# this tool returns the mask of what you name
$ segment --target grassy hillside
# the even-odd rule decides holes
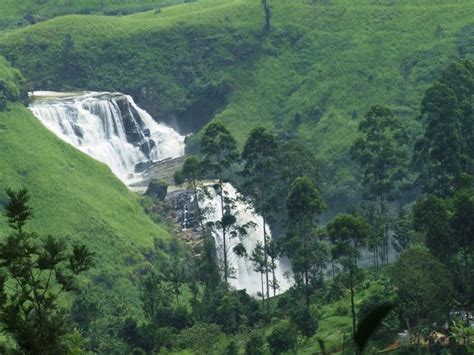
[[[5,97],[5,99],[12,100],[17,100],[20,98],[22,89],[21,86],[23,84],[24,80],[21,74],[18,70],[12,68],[4,58],[0,56],[0,79],[2,82],[2,93]]]
[[[84,14],[123,15],[146,10],[156,10],[169,5],[186,2],[186,0],[2,0],[2,6],[0,9],[0,28],[24,26],[58,16],[77,13]]]
[[[5,198],[4,188],[9,187],[16,189],[24,187],[29,189],[35,218],[29,224],[29,229],[44,234],[67,237],[72,240],[80,240],[88,245],[96,254],[96,267],[88,274],[92,285],[100,290],[111,289],[115,296],[125,302],[135,311],[139,301],[137,287],[130,287],[137,282],[137,277],[145,268],[149,267],[149,258],[155,254],[155,241],[169,241],[171,237],[166,227],[154,224],[143,211],[138,202],[138,197],[129,191],[111,172],[104,164],[95,161],[57,138],[49,131],[20,103],[9,101],[5,110],[0,112],[0,206]],[[4,60],[0,58],[0,80],[6,80],[13,90],[18,90],[18,83],[12,79],[20,74],[8,67]],[[0,237],[8,232],[7,222],[2,218],[0,222]]]
[[[312,147],[322,164],[323,172],[328,179],[324,189],[327,196],[345,198],[355,191],[354,167],[347,155],[348,149],[356,134],[357,123],[373,103],[387,104],[403,117],[415,136],[418,126],[415,119],[421,94],[437,75],[442,67],[461,56],[474,56],[474,2],[467,0],[453,1],[368,1],[334,0],[330,1],[286,0],[270,1],[272,8],[272,28],[268,36],[263,33],[263,11],[258,0],[202,0],[197,2],[184,4],[122,17],[66,16],[0,35],[0,49],[25,75],[36,89],[53,89],[80,88],[124,91],[135,96],[140,103],[155,115],[187,130],[197,129],[210,118],[219,117],[228,125],[241,143],[250,129],[257,124],[262,124],[286,136],[296,136]]]

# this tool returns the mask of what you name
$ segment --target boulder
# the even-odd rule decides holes
[[[166,197],[167,193],[168,185],[167,183],[161,180],[154,179],[152,180],[151,180],[145,193],[145,195],[146,195],[159,200],[159,201],[163,201]]]

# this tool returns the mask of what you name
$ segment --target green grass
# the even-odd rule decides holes
[[[347,200],[354,196],[357,184],[356,170],[348,155],[348,148],[355,137],[357,124],[371,105],[379,103],[388,105],[404,119],[414,137],[419,129],[416,118],[422,94],[444,66],[463,56],[474,57],[474,3],[468,0],[431,2],[426,0],[404,1],[359,1],[341,0],[314,2],[303,0],[272,0],[272,30],[266,37],[263,33],[263,11],[258,0],[202,0],[196,2],[167,7],[158,12],[151,11],[120,17],[83,16],[75,15],[61,17],[19,30],[10,30],[0,35],[0,50],[25,76],[36,89],[58,89],[77,88],[124,91],[132,95],[157,118],[183,125],[198,126],[208,119],[215,117],[222,119],[242,144],[251,128],[260,123],[280,134],[296,136],[311,147],[321,162],[325,180],[323,188],[327,198]],[[65,54],[63,45],[66,34],[72,35],[74,43],[73,53]],[[76,66],[73,73],[64,69],[72,59]],[[298,124],[294,118],[297,113],[301,118]]]
[[[139,308],[139,297],[136,285],[139,273],[150,266],[145,256],[156,252],[155,241],[170,241],[171,236],[166,226],[154,224],[139,205],[139,197],[127,189],[104,164],[95,161],[59,139],[49,131],[23,106],[17,102],[9,102],[6,109],[0,115],[0,208],[6,197],[4,189],[8,187],[15,189],[26,187],[30,192],[34,218],[27,225],[28,230],[60,237],[66,237],[72,241],[80,241],[88,245],[96,254],[96,265],[88,276],[88,280],[103,290],[110,288],[135,311]],[[7,80],[18,75],[0,59],[0,79]],[[0,236],[4,236],[9,232],[5,218],[0,218]],[[11,86],[15,87],[15,81],[10,81]]]
[[[352,335],[352,325],[350,295],[349,290],[346,290],[345,295],[337,301],[325,305],[318,309],[313,304],[313,312],[319,314],[318,319],[318,328],[314,336],[308,339],[300,340],[298,347],[298,354],[308,355],[317,354],[322,350],[317,339],[323,340],[326,352],[330,354],[340,354],[344,338],[346,349],[350,346]],[[356,313],[358,314],[361,304],[366,300],[376,294],[382,292],[383,286],[376,282],[371,282],[362,287],[361,286],[356,290],[355,299]],[[273,325],[265,329],[266,336],[270,335]]]
[[[0,80],[6,84],[6,88],[7,92],[6,94],[7,98],[13,100],[17,100],[20,96],[21,92],[21,88],[20,86],[23,79],[20,72],[17,70],[13,69],[5,59],[4,57],[0,56]]]
[[[29,23],[25,17],[31,17],[38,21],[43,21],[49,18],[70,14],[93,14],[120,15],[133,13],[143,11],[158,10],[164,7],[185,2],[187,0],[2,0],[2,6],[0,9],[0,28],[9,28],[28,25]]]

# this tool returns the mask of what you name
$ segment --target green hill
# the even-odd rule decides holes
[[[356,134],[357,123],[373,103],[387,104],[405,119],[414,136],[419,127],[415,119],[421,95],[443,66],[462,56],[474,56],[474,2],[467,0],[453,1],[368,1],[334,0],[330,1],[288,0],[270,1],[272,12],[270,34],[263,34],[264,15],[260,2],[251,0],[203,0],[122,17],[105,17],[74,15],[61,17],[0,35],[0,50],[26,77],[36,89],[55,89],[80,88],[123,91],[133,95],[139,103],[158,117],[188,130],[197,129],[214,116],[221,118],[242,143],[248,132],[255,125],[262,124],[285,136],[295,136],[312,147],[322,164],[323,173],[327,177],[324,191],[328,197],[345,199],[355,192],[355,169],[346,152]]]
[[[96,265],[89,275],[89,279],[93,286],[103,290],[112,290],[117,298],[128,304],[134,312],[139,308],[139,298],[136,283],[138,274],[150,266],[150,258],[156,256],[155,241],[170,241],[170,234],[165,226],[154,224],[139,205],[138,197],[123,185],[104,164],[97,162],[59,139],[49,131],[20,103],[9,100],[5,109],[0,114],[0,206],[6,197],[4,190],[7,186],[16,189],[26,187],[30,192],[34,217],[29,224],[29,229],[39,233],[67,237],[72,240],[80,240],[88,245],[96,254]],[[18,85],[19,73],[13,70],[0,57],[0,80],[6,81],[11,91],[10,97],[18,95],[20,90]],[[0,235],[4,236],[9,230],[5,219],[0,224]]]
[[[0,28],[8,28],[24,26],[51,18],[63,15],[76,13],[83,14],[123,15],[148,10],[154,10],[174,4],[186,2],[186,0],[2,0],[2,6],[0,9]]]

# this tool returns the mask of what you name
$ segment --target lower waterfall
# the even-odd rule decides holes
[[[179,135],[175,130],[161,123],[157,123],[147,112],[136,105],[132,97],[119,93],[95,92],[74,93],[34,92],[32,96],[32,102],[29,108],[40,120],[45,126],[59,137],[85,153],[109,166],[113,173],[123,181],[128,184],[140,177],[136,174],[138,164],[178,157],[184,155],[184,136]]]
[[[97,160],[107,164],[114,174],[126,184],[130,185],[141,180],[143,167],[150,163],[169,158],[176,158],[184,155],[184,137],[171,128],[154,120],[147,112],[136,105],[132,97],[119,93],[97,92],[65,93],[38,91],[31,94],[32,102],[29,108],[43,125],[63,140]],[[239,225],[251,224],[247,231],[247,236],[241,240],[237,238],[230,238],[228,247],[229,263],[235,271],[235,278],[230,279],[230,284],[237,289],[246,289],[249,294],[256,296],[261,290],[261,274],[253,270],[254,266],[248,257],[237,257],[232,250],[237,243],[241,242],[250,256],[259,241],[263,243],[263,221],[249,202],[245,201],[232,185],[226,184],[224,189],[228,197],[236,200],[232,211]],[[221,220],[219,198],[210,187],[210,196],[203,201],[201,207],[208,211],[205,215],[206,223]],[[284,275],[285,269],[280,261],[276,261],[275,277],[279,285],[279,293],[290,287],[290,283]],[[223,254],[223,238],[219,228],[212,228],[219,259]],[[188,228],[187,210],[188,206],[184,205],[183,227]],[[271,239],[270,227],[266,226],[267,234]],[[272,279],[271,272],[268,279]]]
[[[243,198],[231,184],[226,183],[223,188],[225,196],[235,201],[232,211],[236,218],[236,224],[240,226],[249,225],[247,229],[247,235],[241,238],[237,237],[227,237],[227,249],[229,265],[235,272],[234,277],[229,280],[230,285],[238,289],[246,289],[250,295],[255,296],[262,291],[261,284],[261,277],[260,273],[255,271],[255,267],[249,257],[259,242],[263,244],[263,218],[257,213],[252,205]],[[204,216],[205,222],[215,222],[222,218],[219,195],[214,191],[212,187],[208,187],[210,197],[200,204],[201,208],[205,211]],[[291,271],[280,260],[276,260],[275,278],[279,287],[277,294],[287,290],[291,285],[285,273]],[[223,260],[224,251],[222,231],[220,228],[212,227],[212,232],[216,246],[218,259]],[[245,248],[248,255],[247,257],[239,257],[233,252],[233,248],[241,242]],[[267,238],[271,239],[270,227],[266,224]],[[272,273],[270,270],[269,275],[269,280],[272,280]],[[273,296],[273,292],[270,287],[270,296]],[[266,288],[264,293],[266,296]]]

